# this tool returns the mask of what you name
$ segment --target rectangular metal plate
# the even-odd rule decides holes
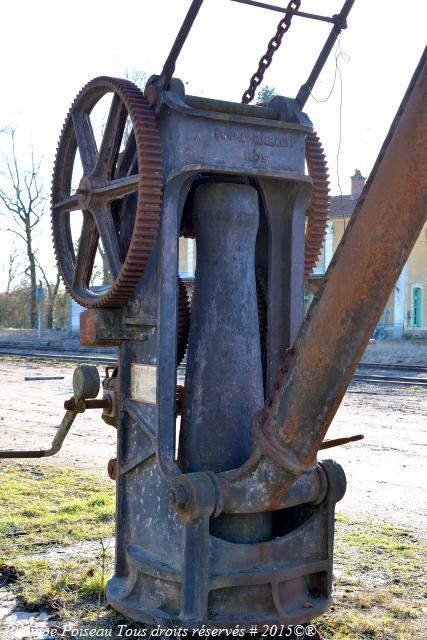
[[[132,363],[131,368],[131,400],[152,404],[156,404],[157,376],[157,367],[153,365],[149,365]]]
[[[267,123],[254,119],[246,123],[244,118],[234,122],[231,118],[214,120],[207,118],[186,116],[184,119],[180,113],[172,113],[165,122],[160,123],[161,142],[168,151],[164,160],[167,173],[193,168],[200,170],[220,170],[253,175],[282,177],[288,174],[297,174],[304,175],[305,151],[305,130],[288,129],[281,123]]]

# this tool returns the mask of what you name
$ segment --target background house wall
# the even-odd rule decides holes
[[[397,281],[378,322],[377,337],[400,337],[404,335],[427,335],[427,223],[417,240],[408,260]],[[332,196],[330,209],[329,236],[332,234],[332,240],[327,234],[325,238],[325,248],[329,243],[334,253],[339,244],[362,191],[366,180],[357,168],[351,179],[351,194]]]

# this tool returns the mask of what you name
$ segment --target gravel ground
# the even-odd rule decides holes
[[[322,452],[322,457],[336,459],[346,471],[348,485],[346,494],[337,509],[349,514],[383,519],[427,533],[427,515],[425,507],[427,500],[427,490],[425,480],[427,473],[426,448],[427,442],[425,417],[427,410],[427,388],[395,385],[386,386],[363,383],[352,383],[336,415],[328,433],[328,439],[361,433],[365,436],[364,440]]]
[[[415,386],[388,386],[354,382],[347,392],[328,433],[328,439],[362,433],[365,440],[322,452],[322,458],[333,458],[342,464],[347,474],[348,490],[338,509],[348,512],[391,520],[397,524],[409,525],[427,531],[426,498],[425,479],[427,475],[425,414],[427,409],[427,389]],[[72,395],[72,366],[48,365],[32,361],[0,359],[0,374],[4,382],[0,399],[1,448],[47,448],[64,413],[63,402]],[[78,416],[59,454],[45,461],[50,464],[95,471],[105,476],[108,460],[115,455],[115,429],[107,425],[100,418],[101,410],[93,410]],[[24,381],[25,376],[50,376],[63,376],[64,380]]]

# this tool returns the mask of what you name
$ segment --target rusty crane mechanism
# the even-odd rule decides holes
[[[322,244],[328,207],[328,178],[322,146],[303,107],[354,2],[347,0],[340,13],[330,18],[303,13],[297,0],[290,2],[240,104],[185,95],[184,84],[173,76],[175,61],[203,2],[193,1],[161,74],[150,78],[144,93],[129,81],[102,76],[89,82],[74,100],[61,133],[54,171],[52,197],[52,226],[58,266],[70,295],[87,309],[81,316],[81,343],[88,345],[118,345],[118,365],[103,379],[101,399],[97,399],[101,382],[96,367],[80,366],[74,374],[74,397],[66,403],[65,416],[50,450],[2,452],[2,457],[39,457],[56,453],[78,413],[101,407],[103,420],[117,428],[117,457],[108,467],[117,484],[116,545],[115,573],[107,585],[108,602],[132,620],[163,627],[205,625],[215,628],[233,625],[278,624],[295,625],[315,618],[331,605],[334,507],[344,494],[347,480],[341,467],[331,460],[317,462],[318,450],[341,442],[323,440],[394,284],[427,217],[427,111],[427,66],[424,52],[344,236],[312,304],[304,318],[304,281],[314,266]],[[249,104],[291,20],[302,18],[328,20],[333,27],[311,74],[294,99],[277,96],[262,106]],[[178,276],[179,236],[196,238],[197,264],[191,310],[185,286]],[[102,242],[113,280],[106,290],[95,292],[90,285],[98,243]],[[101,143],[97,147],[91,123],[91,112],[107,93],[112,100]],[[83,223],[77,247],[72,235],[72,219],[80,210]],[[177,368],[186,352],[185,386],[177,385]],[[77,158],[80,163],[78,189],[72,188]],[[234,0],[279,11],[267,3]]]

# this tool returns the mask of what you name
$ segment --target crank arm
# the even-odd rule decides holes
[[[76,368],[73,377],[73,382],[74,396],[64,402],[64,408],[67,410],[61,423],[58,428],[50,448],[45,450],[0,450],[0,459],[5,458],[40,458],[53,456],[59,452],[65,439],[68,434],[77,415],[88,409],[96,409],[101,408],[109,412],[112,412],[112,400],[110,394],[101,399],[96,399],[100,386],[99,374],[96,367],[88,365],[83,365]]]
[[[39,458],[52,456],[59,452],[66,437],[73,423],[75,418],[80,411],[73,411],[67,410],[63,419],[55,435],[50,448],[45,450],[6,450],[0,451],[0,458]]]

